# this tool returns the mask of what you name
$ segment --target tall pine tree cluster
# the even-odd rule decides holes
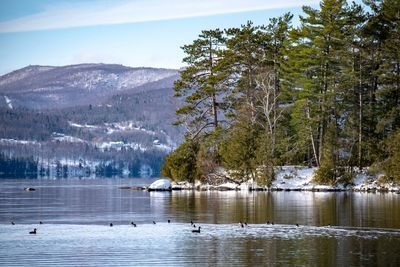
[[[315,177],[316,182],[331,184],[338,182],[350,182],[354,170],[370,167],[385,174],[389,181],[400,181],[400,0],[365,0],[364,5],[348,4],[346,0],[322,0],[319,10],[303,6],[304,14],[300,16],[300,27],[291,27],[292,14],[287,14],[271,19],[268,24],[257,26],[250,21],[238,28],[203,31],[194,42],[184,47],[186,68],[181,71],[181,77],[175,84],[175,96],[184,99],[184,105],[177,110],[177,124],[186,128],[185,142],[166,158],[162,174],[177,180],[206,180],[220,167],[228,168],[235,177],[242,179],[252,178],[261,184],[269,184],[274,178],[274,167],[287,164],[307,165],[319,167]]]

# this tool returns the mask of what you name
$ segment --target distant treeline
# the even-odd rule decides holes
[[[8,158],[4,156],[4,155],[0,153],[0,178],[13,178],[17,177],[28,178],[38,178],[38,166],[37,161],[34,160],[33,157],[25,158]]]
[[[164,175],[176,179],[210,179],[209,175],[222,166],[241,179],[253,178],[260,183],[269,184],[274,178],[274,166],[299,164],[319,167],[315,177],[317,182],[330,184],[338,182],[350,183],[356,169],[368,168],[384,175],[387,181],[400,181],[400,0],[367,0],[361,5],[343,0],[323,0],[317,9],[305,6],[298,27],[291,27],[292,15],[288,13],[276,18],[272,18],[267,25],[258,25],[248,22],[239,28],[205,30],[190,44],[183,46],[187,68],[183,69],[179,80],[175,82],[175,96],[185,103],[175,112],[179,116],[176,124],[184,126],[187,130],[185,142],[167,158],[163,170]]]
[[[160,174],[160,169],[163,159],[162,157],[154,158],[147,163],[149,164],[143,164],[143,161],[129,162],[115,161],[88,163],[81,160],[77,165],[67,164],[62,164],[59,160],[52,161],[48,160],[36,159],[32,157],[8,157],[1,153],[0,154],[0,178],[33,178],[48,177],[57,178],[80,177],[89,177],[93,176],[98,177],[120,177],[124,176],[135,177],[158,177]]]

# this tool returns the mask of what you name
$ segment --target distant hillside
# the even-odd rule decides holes
[[[119,65],[97,64],[81,64],[60,67],[40,66],[29,66],[19,70],[14,71],[0,77],[0,93],[11,101],[13,107],[23,107],[37,109],[42,109],[61,108],[92,104],[93,105],[101,104],[110,97],[118,93],[129,92],[130,94],[147,90],[146,84],[157,82],[156,87],[151,89],[171,88],[171,82],[178,78],[178,71],[169,69],[141,68],[132,68]],[[0,105],[7,105],[5,98]]]
[[[173,95],[173,83],[179,76],[178,70],[147,68],[132,68],[120,65],[96,64],[81,64],[61,67],[41,66],[30,66],[9,73],[0,77],[0,136],[1,160],[32,157],[38,164],[38,168],[46,162],[49,171],[62,163],[71,169],[76,162],[91,169],[90,175],[97,171],[96,166],[107,164],[116,164],[115,160],[119,161],[116,175],[124,173],[131,176],[158,175],[163,157],[178,145],[182,138],[181,130],[171,125],[175,117],[174,112],[178,104]]]

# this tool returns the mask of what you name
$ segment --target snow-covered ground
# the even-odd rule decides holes
[[[203,184],[197,181],[193,184],[185,182],[172,183],[172,189],[175,190],[196,189],[203,190],[278,190],[297,191],[301,190],[308,191],[342,191],[346,190],[359,191],[395,191],[400,192],[400,185],[389,183],[378,183],[378,176],[369,176],[365,170],[356,175],[351,184],[346,186],[339,183],[335,185],[321,185],[313,182],[314,174],[317,168],[310,168],[302,166],[282,166],[277,168],[276,173],[276,178],[270,187],[257,185],[257,182],[250,179],[247,181],[240,183],[228,182],[215,186],[216,185]],[[226,176],[228,176],[226,172],[219,170],[221,172]]]

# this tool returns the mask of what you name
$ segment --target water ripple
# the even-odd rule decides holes
[[[38,225],[0,225],[0,266],[63,266],[67,265],[104,266],[130,266],[134,265],[147,266],[201,265],[205,263],[213,265],[224,265],[228,255],[233,261],[231,265],[240,265],[248,260],[246,255],[250,253],[253,257],[262,259],[268,249],[267,245],[278,240],[300,240],[326,238],[359,238],[363,239],[378,238],[390,238],[400,241],[400,231],[392,229],[382,229],[323,227],[307,226],[254,224],[243,228],[236,224],[201,224],[202,233],[192,233],[193,228],[190,224],[178,223],[158,223],[157,225],[149,224],[141,224],[135,228],[128,225],[116,225],[112,227],[104,225],[66,225],[60,224]],[[33,228],[37,228],[37,235],[28,235]],[[251,246],[250,250],[245,246]]]

